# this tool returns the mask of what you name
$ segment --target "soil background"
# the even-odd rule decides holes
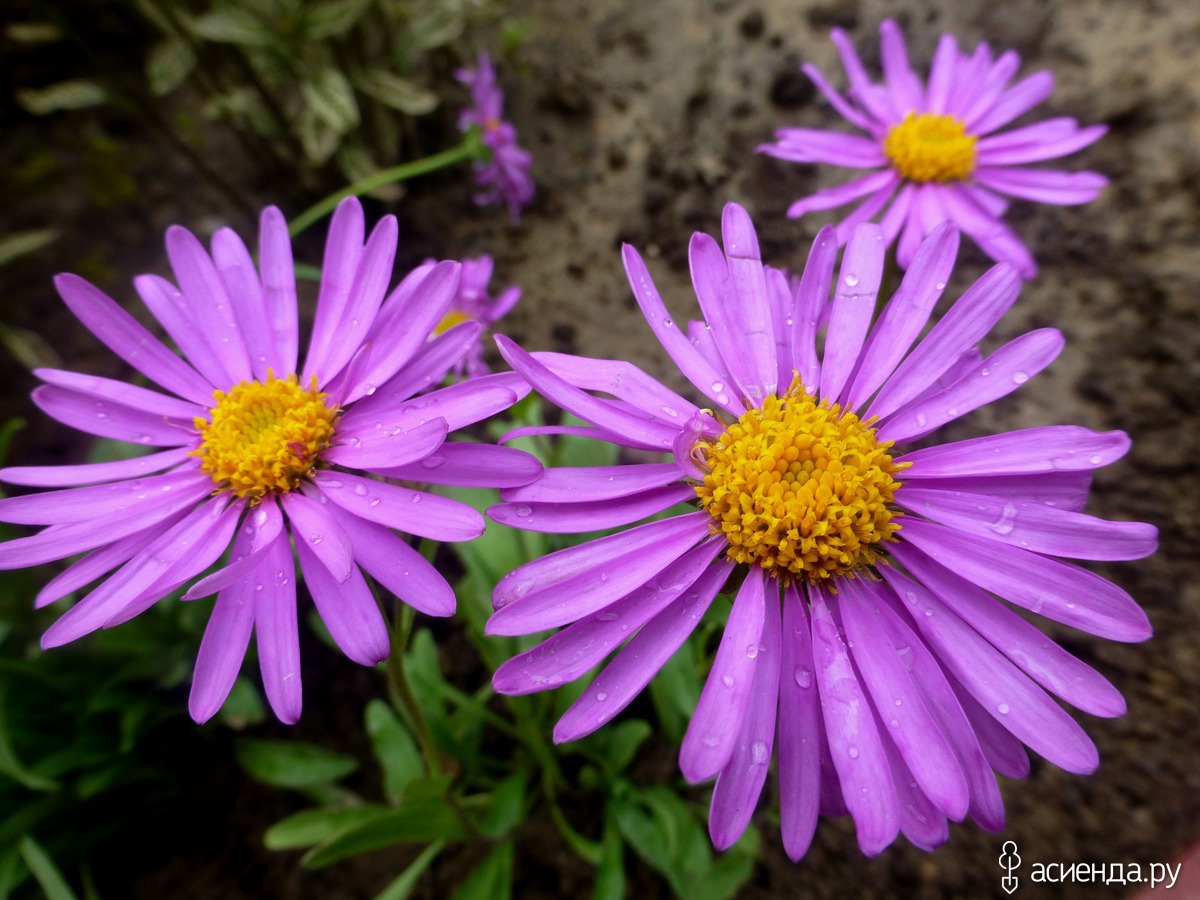
[[[828,31],[834,24],[848,30],[872,71],[878,71],[878,22],[892,16],[904,27],[914,68],[924,73],[940,33],[950,31],[969,49],[981,40],[1022,54],[1021,76],[1048,67],[1058,90],[1031,118],[1063,115],[1110,125],[1108,136],[1062,165],[1105,172],[1113,182],[1096,202],[1077,209],[1014,202],[1008,221],[1032,248],[1042,269],[991,339],[991,346],[1033,327],[1057,326],[1068,340],[1060,358],[1019,393],[952,426],[953,438],[1042,424],[1068,423],[1130,432],[1134,446],[1126,458],[1098,473],[1090,512],[1106,518],[1148,520],[1161,528],[1161,550],[1149,560],[1093,567],[1140,600],[1157,631],[1144,645],[1119,645],[1046,623],[1046,631],[1109,677],[1128,699],[1128,715],[1112,721],[1078,717],[1101,751],[1101,769],[1092,777],[1073,776],[1035,759],[1028,781],[1002,781],[1009,823],[1000,836],[959,824],[938,852],[925,855],[901,840],[872,860],[860,855],[849,820],[822,820],[812,849],[798,865],[787,860],[763,803],[757,818],[765,852],[743,897],[1002,898],[998,860],[1004,840],[1016,841],[1022,858],[1020,897],[1127,897],[1129,886],[1030,883],[1033,863],[1150,863],[1171,861],[1200,837],[1200,481],[1195,462],[1200,456],[1200,251],[1200,5],[1172,0],[1009,0],[1005,3],[862,0],[816,3],[791,0],[537,0],[511,5],[535,30],[502,72],[510,116],[535,160],[538,198],[514,228],[499,211],[474,208],[459,173],[434,177],[391,210],[401,218],[402,263],[492,253],[498,284],[519,283],[525,296],[501,329],[528,347],[628,359],[670,382],[666,360],[638,313],[619,260],[623,241],[640,248],[673,314],[696,317],[685,252],[692,231],[718,232],[723,204],[735,200],[750,209],[767,263],[799,269],[823,217],[787,220],[786,206],[805,193],[849,179],[848,171],[783,163],[753,152],[778,126],[845,127],[797,69],[811,60],[839,87],[845,84]],[[0,162],[17,166],[32,143],[50,145],[61,170],[52,189],[5,206],[0,232],[54,224],[65,236],[55,247],[0,271],[4,322],[41,333],[70,368],[105,375],[122,375],[117,363],[64,312],[49,283],[57,270],[77,271],[133,307],[131,277],[147,270],[169,275],[160,236],[174,222],[205,235],[223,223],[254,235],[253,209],[275,202],[293,216],[308,203],[260,176],[237,184],[240,203],[204,181],[160,138],[114,113],[95,116],[85,145],[66,117],[20,121],[6,131]],[[297,871],[294,857],[261,851],[261,831],[289,810],[233,772],[191,769],[188,777],[202,782],[196,817],[178,836],[159,836],[128,876],[130,893],[143,897],[370,897],[397,871],[395,858],[360,861],[315,874]],[[519,852],[517,897],[556,897],[590,891],[589,874],[548,829]],[[35,380],[5,357],[3,413],[33,420],[14,448],[12,462],[42,462],[79,455],[68,434],[37,416],[25,398]],[[327,677],[346,680],[309,694],[302,734],[337,728],[358,713],[320,712],[329,700],[360,704],[378,687],[334,658]],[[965,239],[948,297],[956,296],[991,263]],[[630,896],[666,895],[666,884],[636,861],[631,867]],[[215,138],[210,157],[232,178],[253,168]],[[444,866],[421,884],[425,896],[445,896],[456,875]],[[320,227],[299,244],[297,258],[319,263]],[[107,206],[95,202],[97,180],[120,194]],[[671,771],[674,749],[662,744],[661,770]]]

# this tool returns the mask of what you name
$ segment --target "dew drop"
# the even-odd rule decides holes
[[[727,688],[733,688],[735,681],[731,675],[727,674],[721,677],[722,684]]]
[[[857,759],[859,755],[859,751],[857,746],[851,745],[848,749],[848,755],[853,759]]]
[[[618,614],[610,610],[605,610],[598,613],[596,617],[598,621],[603,621],[607,622],[616,620],[618,618]]]
[[[353,489],[354,493],[359,496],[364,496],[367,494],[367,490],[366,486],[360,483],[356,483]],[[339,487],[341,482],[338,482]]]
[[[432,455],[421,460],[421,466],[427,469],[434,469],[443,465],[445,461],[444,457],[436,455]]]
[[[411,502],[415,504],[421,502],[421,494],[417,493],[414,493],[411,498]]]
[[[310,538],[310,542],[315,546],[321,544],[323,541],[323,537],[319,535],[316,535]]]
[[[1010,534],[1014,529],[1017,513],[1017,509],[1013,503],[1007,503],[1003,506],[1001,517],[996,521],[989,524],[989,528],[996,533],[1002,535]]]
[[[721,381],[716,381],[711,384],[711,390],[717,393],[719,393],[724,390],[724,385]]]
[[[1010,709],[1009,705],[1006,703],[1001,703],[997,705],[997,710],[1001,715],[1005,715],[1009,713]]]
[[[1103,460],[1102,456],[1097,454],[1090,457],[1089,462],[1093,465],[1100,465]]]
[[[663,327],[670,328],[674,326],[672,318],[668,316],[662,318]]]
[[[666,406],[661,407],[663,413],[672,418],[678,418],[679,412],[673,408]]]
[[[368,504],[367,504],[369,508],[375,508],[379,506],[381,502],[381,499],[377,497],[373,497],[368,500]]]
[[[768,760],[768,749],[766,743],[760,740],[755,740],[751,746],[751,754],[752,762],[757,765],[765,764]]]
[[[366,396],[370,396],[376,393],[377,387],[373,384],[367,384],[364,389],[364,393]]]
[[[759,652],[759,646],[756,644],[751,644],[747,646],[746,651],[747,657],[751,659],[755,659]]]
[[[802,666],[797,666],[793,673],[795,682],[801,689],[808,689],[812,683],[812,673],[806,668]]]
[[[517,516],[523,518],[527,518],[531,516],[533,512],[532,508],[527,505],[520,505],[515,507],[514,511]]]
[[[846,285],[850,287],[856,287],[859,283],[859,279],[857,275],[851,274],[846,275],[844,280]]]
[[[898,728],[900,724],[898,718],[891,718],[889,724],[894,728]]]
[[[927,419],[924,413],[918,413],[916,419],[918,427],[924,427],[927,423]]]
[[[1012,377],[1013,382],[1018,385],[1023,384],[1029,380],[1028,374],[1024,372],[1019,371],[1014,373]]]
[[[600,702],[604,701],[608,698],[607,692],[603,691],[599,691],[596,695],[596,700]]]

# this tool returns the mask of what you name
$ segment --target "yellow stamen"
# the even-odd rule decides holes
[[[227,392],[214,391],[215,404],[208,420],[198,417],[193,421],[203,438],[200,447],[192,453],[202,459],[201,467],[219,487],[256,503],[267,493],[285,493],[294,489],[313,469],[320,455],[330,444],[339,410],[325,404],[326,393],[319,392],[315,375],[309,389],[302,388],[295,374],[279,380],[270,372],[265,382],[247,381],[237,384]]]
[[[437,336],[447,331],[454,326],[466,321],[470,321],[470,317],[457,309],[452,309],[446,313],[434,329],[431,336]]]
[[[965,132],[964,123],[949,115],[908,112],[902,122],[891,127],[883,142],[883,151],[899,174],[907,180],[918,182],[949,182],[965,180],[975,169],[977,138]]]
[[[894,463],[888,452],[893,442],[878,442],[874,430],[851,412],[843,412],[837,404],[817,403],[795,379],[787,394],[767,397],[760,408],[751,409],[712,442],[700,441],[693,453],[709,470],[702,483],[694,486],[702,507],[715,519],[715,529],[728,539],[728,557],[735,562],[759,565],[774,577],[819,583],[874,564],[880,542],[892,540],[900,527],[890,506],[899,483],[894,476],[906,466]]]

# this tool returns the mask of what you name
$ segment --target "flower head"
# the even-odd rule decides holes
[[[438,335],[453,326],[466,321],[478,322],[482,329],[480,335],[470,350],[455,366],[451,372],[456,376],[474,378],[488,373],[489,369],[484,357],[483,334],[512,309],[521,297],[521,288],[511,285],[494,298],[488,292],[493,270],[493,260],[489,255],[484,255],[476,259],[463,259],[459,287],[449,309],[432,334]]]
[[[680,750],[680,768],[692,783],[716,777],[709,828],[718,848],[731,846],[751,817],[776,748],[784,845],[795,860],[807,850],[819,813],[853,815],[863,851],[877,854],[900,833],[929,850],[947,839],[949,821],[970,816],[988,830],[1003,827],[1003,807],[993,770],[1017,778],[1029,771],[1023,744],[1069,772],[1090,772],[1097,766],[1096,748],[1051,694],[1095,715],[1119,716],[1124,700],[1104,678],[1048,639],[1008,604],[1116,641],[1139,641],[1151,634],[1147,616],[1123,590],[1063,558],[1134,559],[1154,551],[1157,531],[1147,524],[1104,521],[1084,513],[1092,470],[1118,459],[1130,445],[1124,434],[1053,425],[909,450],[903,446],[1020,387],[1055,358],[1064,342],[1053,328],[1023,334],[983,359],[976,346],[1015,300],[1021,281],[1008,263],[996,266],[960,297],[923,338],[919,337],[951,273],[959,234],[946,222],[918,250],[895,295],[874,321],[885,248],[879,226],[864,224],[853,232],[835,283],[836,237],[828,226],[820,232],[795,291],[781,272],[761,265],[755,232],[744,210],[730,203],[723,217],[724,250],[706,234],[693,236],[690,271],[705,320],[677,329],[637,252],[624,247],[625,267],[641,310],[670,358],[711,407],[702,409],[628,363],[525,351],[501,338],[502,353],[541,394],[588,424],[531,429],[582,434],[637,451],[673,451],[671,461],[547,471],[536,482],[503,491],[490,516],[513,526],[550,533],[622,527],[659,513],[667,516],[536,559],[507,575],[495,588],[490,633],[513,635],[567,627],[499,668],[494,684],[502,693],[529,693],[577,678],[617,653],[555,726],[556,741],[576,739],[614,718],[677,650],[724,587],[736,592],[716,657]],[[828,313],[821,353],[816,326]]]
[[[1009,86],[1019,66],[1019,56],[1011,50],[993,59],[990,48],[982,43],[971,55],[960,51],[953,35],[942,35],[925,85],[910,67],[902,34],[893,20],[880,25],[884,83],[871,82],[847,34],[836,28],[832,33],[850,83],[849,95],[841,96],[813,65],[802,67],[839,114],[867,134],[860,136],[803,128],[778,129],[775,142],[759,146],[759,151],[788,161],[828,164],[873,170],[866,176],[796,201],[787,212],[792,217],[862,201],[835,229],[839,245],[846,243],[855,225],[879,217],[884,239],[890,245],[898,236],[897,257],[902,268],[908,267],[922,239],[940,222],[950,219],[996,261],[1009,261],[1025,279],[1033,277],[1037,266],[1028,249],[1002,220],[1010,196],[1063,206],[1091,202],[1108,181],[1097,173],[1028,168],[1027,164],[1058,158],[1087,147],[1107,131],[1103,125],[1080,128],[1073,118],[1057,118],[1005,132],[996,133],[1052,94],[1053,76],[1041,71]]]
[[[483,141],[491,153],[490,161],[476,163],[474,168],[476,184],[480,189],[474,200],[478,205],[487,205],[503,202],[507,207],[513,222],[519,221],[519,212],[531,202],[536,188],[530,174],[532,156],[518,145],[515,126],[503,119],[504,94],[497,83],[495,67],[486,53],[480,52],[476,68],[461,68],[455,72],[456,78],[471,90],[472,104],[460,112],[458,123],[462,131],[475,127],[481,129]]]
[[[134,284],[149,310],[184,353],[178,357],[104,293],[75,275],[59,275],[55,285],[71,310],[104,344],[163,391],[67,371],[41,369],[33,399],[49,416],[87,433],[162,450],[129,460],[85,465],[4,468],[0,480],[58,490],[0,500],[0,521],[49,526],[38,534],[0,544],[0,568],[12,569],[84,554],[44,587],[35,601],[41,607],[93,582],[94,587],[46,631],[42,643],[47,649],[132,618],[178,587],[190,585],[184,599],[218,595],[198,655],[189,709],[199,722],[219,710],[238,672],[252,632],[256,630],[264,688],[278,718],[294,723],[301,711],[293,542],[304,579],[333,640],[355,662],[373,665],[389,655],[389,634],[363,572],[421,612],[445,617],[455,611],[454,593],[443,577],[395,531],[438,540],[468,540],[483,532],[483,517],[463,503],[377,477],[442,484],[507,485],[526,483],[541,470],[534,457],[511,449],[445,441],[448,434],[508,407],[529,389],[511,372],[421,394],[473,351],[481,326],[468,321],[426,341],[454,300],[461,270],[457,262],[426,263],[388,293],[397,238],[395,218],[385,217],[365,240],[362,208],[353,197],[340,204],[331,223],[313,331],[303,366],[299,367],[297,301],[287,224],[277,208],[261,214],[259,273],[244,243],[228,228],[214,234],[210,255],[190,232],[173,226],[165,241],[179,287],[157,276],[141,275]],[[225,565],[200,578],[229,549]]]

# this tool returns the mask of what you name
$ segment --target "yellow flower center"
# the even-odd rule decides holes
[[[452,309],[443,316],[443,317],[433,330],[431,337],[439,335],[447,331],[451,328],[471,319],[459,310]]]
[[[948,115],[908,112],[902,122],[890,128],[883,142],[884,153],[902,177],[917,182],[949,182],[965,180],[974,171],[976,156],[976,137],[966,133],[962,121]]]
[[[257,503],[267,493],[285,493],[294,489],[312,470],[319,456],[330,444],[339,410],[325,404],[326,394],[318,390],[315,375],[310,389],[302,388],[296,374],[280,380],[269,374],[265,382],[247,381],[237,384],[227,392],[215,391],[210,420],[197,417],[194,422],[202,437],[200,447],[192,454],[201,457],[201,467],[220,487]]]
[[[728,557],[735,562],[761,565],[773,577],[821,582],[874,564],[880,542],[893,539],[900,527],[890,506],[899,484],[894,476],[906,466],[894,463],[888,452],[893,442],[878,442],[874,430],[851,412],[843,412],[837,404],[818,403],[804,392],[797,378],[784,396],[768,396],[761,407],[749,410],[712,442],[701,441],[693,452],[709,470],[702,483],[694,485],[699,501],[728,541]]]

